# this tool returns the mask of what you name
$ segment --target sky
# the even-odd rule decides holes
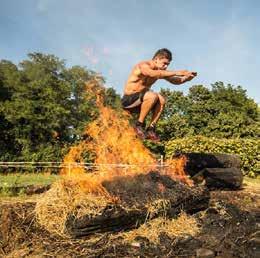
[[[240,85],[246,90],[249,97],[260,103],[260,32],[260,1],[252,0],[221,0],[215,1],[205,0],[64,0],[0,0],[0,59],[7,59],[17,64],[27,58],[27,54],[31,52],[40,52],[48,54],[53,54],[66,61],[66,66],[80,65],[100,73],[105,77],[107,87],[113,87],[121,95],[130,71],[135,64],[143,60],[149,60],[159,48],[169,48],[173,54],[173,60],[168,70],[181,70],[185,69],[199,72],[194,80],[181,85],[173,85],[163,80],[157,81],[153,88],[154,91],[158,91],[162,88],[169,88],[182,91],[186,94],[191,86],[201,84],[210,88],[214,82],[219,81],[236,86]]]

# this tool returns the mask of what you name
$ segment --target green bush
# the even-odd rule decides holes
[[[243,138],[233,139],[228,139],[210,138],[202,136],[196,136],[194,137],[188,137],[180,139],[171,140],[166,143],[165,151],[168,158],[177,153],[193,152],[218,153],[237,154],[241,157],[242,165],[241,163],[243,173],[248,176],[255,177],[259,175],[260,169],[260,139],[247,139]]]

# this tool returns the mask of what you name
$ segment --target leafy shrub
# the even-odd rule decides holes
[[[194,152],[216,153],[220,153],[235,154],[239,155],[241,159],[241,164],[242,170],[244,174],[249,176],[254,177],[258,176],[260,171],[260,139],[247,139],[243,138],[233,139],[219,139],[214,137],[210,138],[202,136],[195,136],[193,137],[187,137],[185,138],[172,140],[167,142],[165,147],[166,157],[170,157],[177,153]]]

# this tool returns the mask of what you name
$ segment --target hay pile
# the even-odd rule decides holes
[[[61,181],[55,183],[48,192],[45,193],[37,203],[35,211],[37,220],[40,225],[50,232],[62,236],[71,237],[78,237],[95,233],[100,232],[128,229],[143,223],[148,219],[153,219],[157,217],[167,216],[171,217],[176,215],[182,210],[203,209],[207,207],[209,198],[209,194],[199,187],[191,187],[173,180],[168,176],[162,175],[157,172],[151,172],[145,175],[141,175],[120,177],[115,177],[110,180],[99,181],[95,175],[77,178],[64,177]]]
[[[35,208],[36,218],[39,224],[51,233],[53,233],[62,236],[68,236],[68,233],[66,229],[66,223],[70,216],[74,216],[76,219],[86,214],[90,218],[98,215],[106,206],[110,200],[103,195],[94,194],[83,190],[80,183],[83,183],[79,180],[62,179],[52,185],[51,189],[42,196],[38,201]]]

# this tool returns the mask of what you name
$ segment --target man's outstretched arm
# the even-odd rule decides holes
[[[178,77],[179,76],[173,76],[165,78],[165,80],[166,80],[171,83],[177,85],[182,84],[193,79],[193,78],[197,76],[197,73],[195,72],[191,72],[187,75]]]
[[[186,76],[190,74],[190,72],[186,70],[175,71],[161,70],[154,70],[149,67],[149,65],[145,64],[140,64],[139,67],[140,70],[143,75],[153,78],[162,79],[166,79],[175,76]]]

